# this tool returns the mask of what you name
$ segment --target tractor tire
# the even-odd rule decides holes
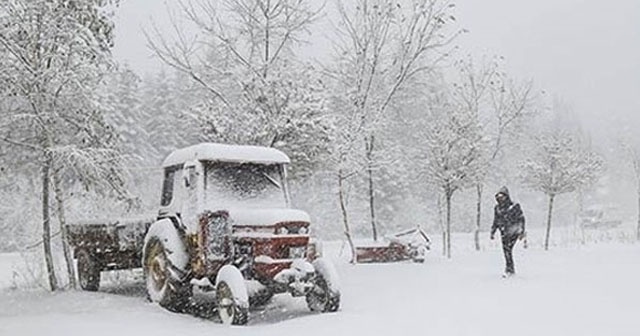
[[[179,279],[175,279],[170,270],[171,264],[167,256],[167,252],[164,246],[160,240],[152,237],[146,245],[143,263],[143,267],[148,298],[151,302],[156,302],[161,306],[173,312],[185,312],[189,306],[192,294],[191,287],[188,283],[184,283]]]
[[[332,264],[323,258],[314,260],[313,265],[316,270],[316,273],[312,281],[314,285],[312,289],[306,294],[306,301],[310,310],[316,312],[336,312],[340,306],[340,293],[337,276],[334,268]]]
[[[234,325],[247,325],[249,317],[249,302],[246,285],[243,277],[240,271],[235,266],[227,265],[222,267],[218,274],[216,281],[216,300],[218,312],[221,320],[223,324]]]
[[[95,258],[89,251],[85,249],[80,249],[76,254],[77,261],[78,279],[81,289],[87,291],[91,291],[95,292],[99,289],[100,279],[100,269],[97,262]]]

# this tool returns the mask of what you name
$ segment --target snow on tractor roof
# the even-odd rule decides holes
[[[206,161],[237,162],[241,163],[247,162],[267,164],[278,163],[290,163],[289,157],[282,152],[274,148],[255,146],[237,145],[233,145],[213,143],[203,143],[176,150],[169,155],[163,163],[163,167],[168,167],[184,163],[188,161]]]

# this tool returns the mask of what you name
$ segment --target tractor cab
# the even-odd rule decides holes
[[[286,167],[290,162],[289,158],[282,152],[272,148],[252,146],[239,146],[209,143],[205,143],[173,151],[163,163],[164,175],[159,213],[159,217],[177,216],[188,231],[197,231],[198,216],[205,212],[232,211],[242,213],[258,209],[288,209],[290,202],[286,177]]]

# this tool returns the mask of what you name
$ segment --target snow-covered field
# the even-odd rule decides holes
[[[526,250],[519,245],[515,254],[518,276],[504,280],[500,276],[503,265],[501,253],[495,241],[483,252],[457,250],[452,261],[442,258],[437,247],[429,254],[426,264],[401,263],[389,264],[349,265],[340,254],[340,244],[328,244],[327,249],[336,261],[342,279],[343,301],[341,310],[334,314],[309,314],[303,299],[279,296],[263,310],[252,311],[249,327],[225,327],[215,320],[168,312],[146,301],[141,281],[121,282],[120,286],[106,284],[99,293],[73,291],[52,294],[41,291],[10,290],[11,264],[17,262],[18,255],[0,255],[0,285],[5,287],[0,293],[0,335],[124,336],[129,335],[202,335],[223,333],[227,335],[373,335],[511,335],[617,335],[640,335],[640,244],[593,244],[582,247],[555,247],[550,251],[544,251],[535,246]]]

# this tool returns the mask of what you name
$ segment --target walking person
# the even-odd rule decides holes
[[[515,269],[512,252],[517,240],[525,238],[525,218],[522,210],[519,204],[512,202],[507,187],[502,187],[495,196],[497,203],[494,209],[494,220],[492,225],[490,238],[493,240],[495,237],[495,233],[498,229],[501,234],[502,245],[506,264],[503,277],[509,277],[515,275]]]

